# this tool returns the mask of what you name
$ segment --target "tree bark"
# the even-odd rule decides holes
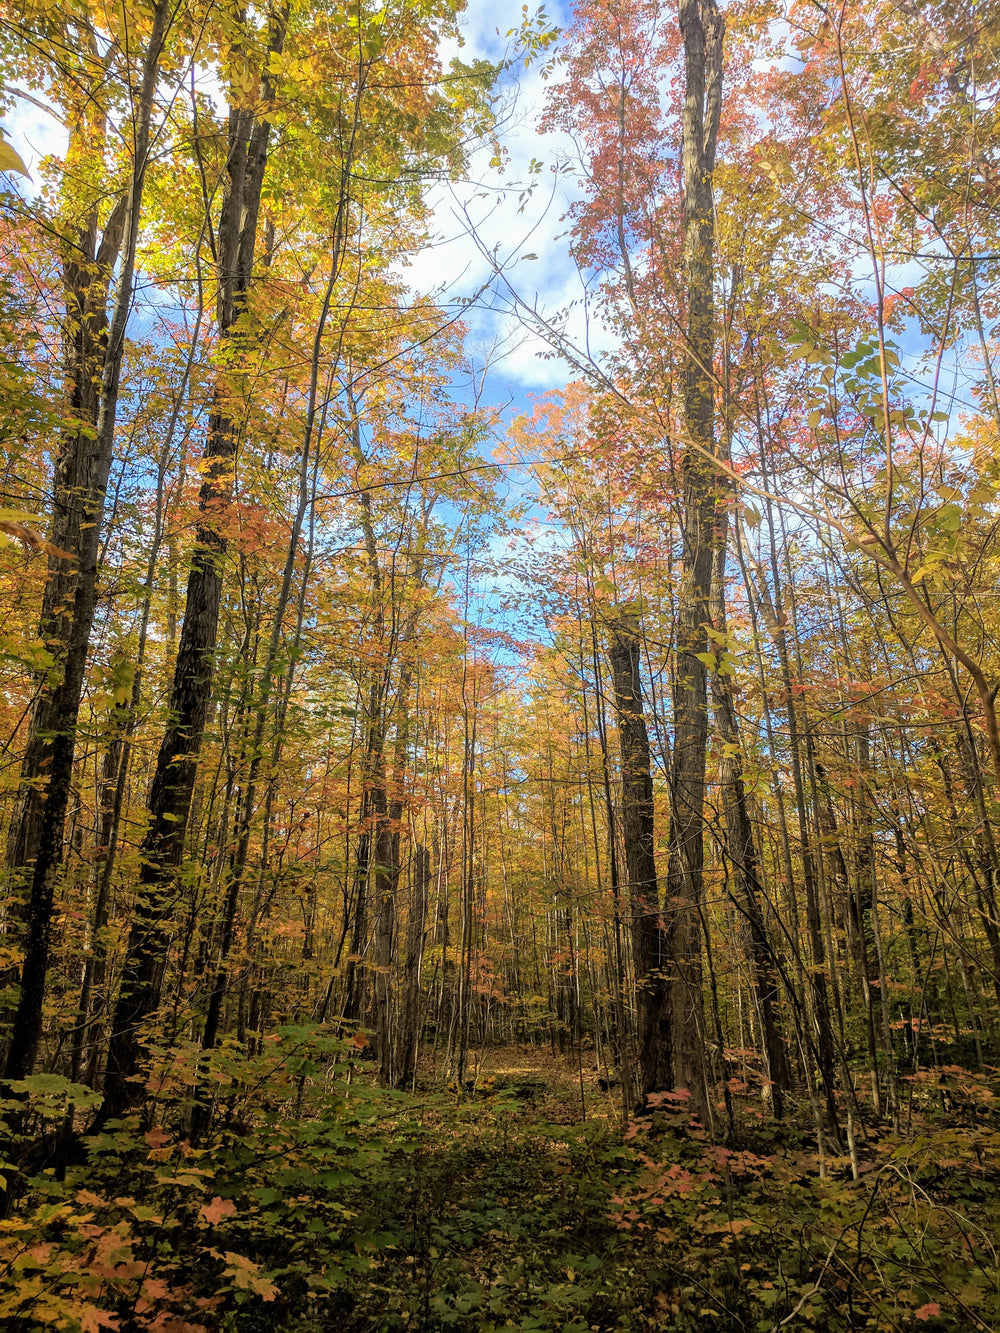
[[[135,148],[127,193],[114,207],[98,245],[96,206],[81,231],[64,243],[63,278],[67,314],[65,349],[69,409],[80,424],[63,435],[56,467],[54,512],[50,531],[53,548],[73,554],[73,561],[53,552],[43,599],[40,636],[54,660],[47,676],[57,682],[38,691],[22,771],[23,798],[10,843],[8,863],[13,872],[31,867],[25,950],[19,996],[5,1068],[7,1078],[22,1079],[33,1071],[40,1039],[55,889],[62,865],[64,839],[85,670],[97,602],[97,576],[105,500],[113,455],[120,380],[127,324],[131,312],[139,222],[148,163],[154,96],[171,9],[165,0],[158,0],[153,9],[149,41],[141,61],[141,78],[133,131]],[[113,268],[121,260],[110,327],[107,318],[107,302]]]
[[[784,1093],[791,1087],[780,1013],[779,971],[760,902],[767,899],[760,878],[761,863],[747,801],[743,777],[739,727],[734,696],[729,678],[714,672],[712,678],[712,692],[717,731],[724,745],[721,763],[721,797],[726,836],[725,845],[735,884],[733,898],[749,932],[752,974],[761,1029],[772,1110],[776,1118],[782,1117]],[[714,625],[717,632],[726,636],[725,586],[724,582],[727,518],[724,508],[720,513],[714,576]]]
[[[685,56],[685,99],[683,113],[683,210],[685,285],[687,297],[686,360],[683,385],[682,510],[683,550],[674,669],[674,738],[670,776],[671,813],[666,897],[676,976],[671,1013],[672,1071],[667,1086],[689,1089],[694,1109],[707,1112],[707,1098],[702,1005],[702,925],[705,781],[708,734],[706,661],[711,589],[716,511],[714,368],[714,197],[712,179],[721,106],[723,19],[714,0],[679,0],[678,11]]]
[[[415,847],[411,875],[411,891],[399,1009],[399,1019],[396,1030],[395,1078],[397,1087],[406,1088],[412,1084],[415,1073],[420,1031],[420,973],[426,929],[431,873],[430,855],[425,845],[417,843]]]
[[[638,1050],[640,1069],[640,1095],[673,1087],[673,939],[662,919],[654,851],[655,841],[654,808],[649,740],[643,714],[639,662],[639,640],[635,629],[624,617],[612,626],[609,654],[611,662],[621,750],[622,789],[621,817],[635,972]]]
[[[199,517],[171,695],[169,721],[158,754],[149,797],[150,824],[142,844],[140,886],[126,946],[121,988],[111,1031],[103,1116],[115,1116],[142,1097],[133,1081],[142,1057],[142,1026],[156,1008],[178,892],[177,869],[181,863],[200,750],[210,704],[227,538],[220,529],[219,518],[229,505],[240,428],[232,409],[233,386],[228,375],[219,375],[209,419],[205,449],[206,471],[199,498]],[[262,185],[268,152],[271,124],[247,107],[234,107],[229,112],[227,174],[217,239],[218,253],[217,325],[220,344],[239,360],[241,334],[237,327],[250,290],[258,229]],[[288,8],[270,11],[268,56],[282,51]],[[273,95],[265,56],[261,97],[266,106]]]

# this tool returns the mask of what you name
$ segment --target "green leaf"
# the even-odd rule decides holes
[[[940,509],[937,516],[937,526],[942,530],[948,532],[956,532],[960,526],[962,521],[962,508],[956,504],[947,504]]]
[[[53,1073],[40,1073],[21,1080],[11,1081],[8,1086],[12,1092],[28,1096],[51,1104],[54,1100],[71,1102],[79,1108],[89,1107],[101,1102],[103,1098],[102,1094],[96,1093],[84,1085],[75,1083],[61,1075]]]

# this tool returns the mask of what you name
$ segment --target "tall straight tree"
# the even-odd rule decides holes
[[[670,824],[667,889],[676,981],[671,1005],[673,1086],[690,1090],[693,1106],[704,1110],[707,1101],[702,1016],[701,956],[706,760],[708,738],[707,668],[716,508],[714,346],[714,198],[712,178],[721,109],[724,21],[714,0],[679,0],[678,11],[684,50],[685,96],[683,111],[683,215],[686,304],[686,358],[683,375],[682,518],[683,556],[679,591],[674,671],[674,739],[670,775]]]
[[[720,776],[721,803],[725,829],[725,851],[733,886],[729,893],[748,929],[751,966],[772,1108],[777,1119],[782,1117],[785,1093],[790,1085],[780,1011],[779,962],[768,935],[763,902],[769,901],[761,877],[762,862],[751,817],[744,778],[740,733],[733,682],[716,672],[711,679],[715,726],[723,745]],[[715,632],[727,641],[725,580],[727,509],[720,505],[713,594]]]
[[[621,816],[636,983],[637,1035],[641,1068],[641,1093],[664,1088],[670,1085],[673,1065],[672,985],[670,967],[672,946],[671,931],[662,922],[655,857],[654,799],[649,739],[642,706],[638,632],[623,615],[613,624],[609,648],[621,749]]]
[[[72,88],[70,153],[84,153],[108,137],[106,84],[120,73],[131,89],[131,159],[126,179],[101,229],[99,197],[95,195],[64,230],[62,244],[64,391],[68,422],[61,436],[55,470],[49,577],[44,591],[39,636],[51,658],[35,697],[27,748],[23,759],[21,803],[8,840],[7,865],[13,876],[30,869],[25,948],[18,1002],[5,1067],[7,1078],[22,1078],[32,1072],[39,1045],[55,891],[63,860],[64,832],[72,782],[78,719],[97,602],[98,566],[105,500],[113,457],[125,334],[133,302],[137,245],[161,59],[171,20],[170,0],[157,0],[148,16],[144,45],[122,70],[113,69],[122,53],[116,39],[102,56],[93,26],[69,22],[62,42],[54,41],[55,63]],[[80,69],[67,71],[62,64],[73,44],[80,43]],[[112,299],[112,274],[119,266]]]
[[[111,1030],[105,1092],[104,1116],[118,1115],[137,1095],[132,1079],[141,1058],[140,1026],[156,1007],[169,921],[174,907],[176,872],[180,863],[211,695],[227,539],[219,522],[231,496],[240,425],[230,377],[223,371],[218,378],[208,422],[195,549],[189,573],[185,609],[170,699],[170,717],[159,750],[149,797],[150,823],[141,850],[140,886],[128,937],[120,992]],[[223,359],[238,362],[257,242],[262,188],[271,132],[270,120],[235,94],[228,121],[226,173],[217,237],[217,283],[216,318]],[[269,69],[284,44],[289,9],[279,1],[268,14],[268,34],[261,75],[261,105],[268,107],[274,94]]]
[[[245,773],[230,874],[225,887],[218,955],[204,1030],[205,1047],[215,1045],[245,867],[282,625],[294,583],[299,533],[314,499],[306,455],[319,448],[318,430],[332,408],[336,368],[358,327],[359,291],[374,269],[370,231],[391,214],[393,242],[404,247],[414,242],[408,220],[422,215],[421,177],[433,167],[458,168],[465,133],[485,112],[484,92],[495,71],[485,64],[462,75],[457,92],[442,93],[436,76],[439,33],[455,20],[448,0],[434,8],[401,0],[389,20],[384,7],[330,8],[325,25],[283,0],[272,0],[268,9],[231,8],[227,27],[230,104],[218,219],[207,209],[202,232],[211,251],[216,293],[217,376],[209,410],[198,523],[165,730],[149,792],[150,824],[141,848],[140,890],[130,923],[121,987],[110,1038],[105,1114],[116,1114],[139,1094],[132,1080],[142,1055],[142,1028],[159,1003],[163,970],[185,881],[178,871],[189,846],[199,763],[212,697],[227,549],[243,497],[233,501],[241,436],[266,437],[259,397],[270,376],[259,367],[297,328],[294,311],[317,273],[318,315],[305,334],[302,455],[307,487],[299,493],[274,625],[244,755]],[[300,204],[288,183],[297,167],[315,173],[315,187]],[[195,142],[200,178],[206,181],[208,150],[201,135]],[[281,154],[272,152],[271,117],[285,129]],[[290,300],[276,311],[267,303],[285,284]],[[355,277],[339,287],[344,262],[358,265]],[[387,240],[378,246],[379,265],[391,262]],[[287,700],[293,675],[289,669],[281,690]],[[258,358],[258,374],[247,373],[251,358]],[[255,274],[257,248],[265,252]],[[202,185],[209,205],[213,189]]]

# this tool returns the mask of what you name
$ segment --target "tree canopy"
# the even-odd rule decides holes
[[[484,38],[482,9],[448,0],[31,2],[0,7],[0,746],[0,1114],[0,1318],[12,1328],[684,1329],[996,1328],[1000,1053],[1000,402],[995,364],[1000,334],[1000,11],[995,4],[588,0]],[[538,353],[529,381],[501,353],[513,336]]]

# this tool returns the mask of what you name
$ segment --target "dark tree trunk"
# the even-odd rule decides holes
[[[395,1066],[396,1086],[404,1088],[411,1084],[414,1076],[419,1045],[420,1019],[420,971],[426,927],[431,875],[431,865],[429,851],[422,843],[415,846],[411,882],[410,903],[397,1029]]]
[[[200,493],[198,524],[170,701],[170,720],[159,750],[149,797],[150,824],[141,849],[140,885],[126,947],[120,995],[112,1024],[103,1116],[116,1116],[142,1096],[133,1081],[142,1056],[142,1026],[158,1005],[163,967],[171,936],[174,911],[180,894],[176,873],[182,859],[200,749],[210,706],[226,543],[218,520],[229,504],[240,428],[232,409],[233,384],[224,374],[218,382],[208,424],[205,452],[206,470]],[[236,329],[250,290],[258,228],[261,194],[271,127],[247,108],[233,109],[229,112],[227,177],[217,236],[218,266],[217,326],[221,345],[228,344],[238,363],[242,333]],[[268,53],[281,53],[288,9],[271,13]],[[265,61],[261,95],[265,104],[273,95]]]
[[[24,1078],[33,1071],[40,1039],[55,889],[62,864],[66,817],[71,788],[77,725],[96,605],[98,564],[105,499],[113,455],[121,368],[133,294],[136,245],[147,166],[154,94],[170,9],[164,0],[158,0],[153,10],[149,42],[141,62],[141,80],[133,129],[135,149],[128,193],[114,208],[99,244],[95,211],[83,228],[63,242],[63,281],[66,305],[65,368],[69,410],[81,424],[63,436],[55,474],[49,576],[43,597],[40,636],[54,661],[46,676],[57,684],[40,688],[33,713],[22,773],[23,798],[9,843],[8,864],[14,878],[30,867],[30,891],[25,915],[26,937],[19,998],[5,1068],[7,1078]],[[107,317],[107,303],[113,268],[121,258],[110,328]]]
[[[761,1027],[772,1109],[777,1119],[783,1114],[784,1093],[791,1087],[783,1036],[780,1008],[779,968],[769,937],[761,903],[767,900],[760,877],[760,860],[743,779],[739,727],[731,679],[716,672],[712,675],[712,692],[717,731],[724,747],[721,763],[721,795],[725,832],[725,849],[731,865],[735,887],[731,894],[748,929],[754,986]],[[716,632],[726,635],[725,587],[724,582],[727,521],[721,508],[715,561],[714,620]]]
[[[364,1016],[367,992],[363,962],[368,947],[369,883],[372,860],[372,848],[377,838],[377,829],[385,817],[385,782],[381,732],[369,730],[365,770],[365,786],[362,797],[359,832],[355,859],[350,951],[345,972],[345,992],[341,1016],[349,1022],[360,1022]]]
[[[634,628],[621,619],[612,628],[609,656],[611,662],[621,749],[622,781],[621,818],[636,981],[637,1038],[640,1067],[640,1094],[672,1087],[673,1054],[672,1039],[672,939],[661,918],[655,856],[654,806],[649,741],[642,708],[638,637]]]

